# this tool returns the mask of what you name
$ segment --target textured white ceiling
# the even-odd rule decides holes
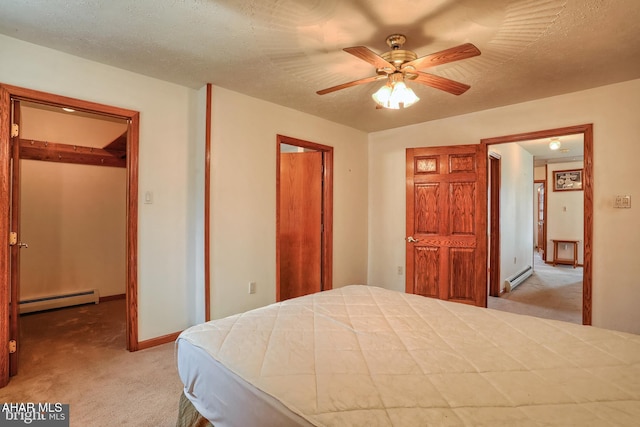
[[[640,0],[403,0],[381,1],[349,0],[45,0],[1,0],[0,5],[0,33],[110,65],[195,88],[209,83],[367,131],[376,131],[599,86],[640,77]],[[471,85],[471,89],[459,97],[415,83],[410,84],[422,101],[405,110],[376,110],[370,96],[381,84],[371,83],[319,97],[316,90],[376,74],[372,66],[341,50],[345,47],[363,45],[378,53],[386,52],[385,36],[401,32],[409,38],[404,47],[422,56],[467,42],[474,43],[482,52],[481,56],[429,69],[433,73]]]
[[[560,149],[554,151],[549,149],[550,138],[539,139],[519,142],[517,144],[534,156],[534,166],[541,166],[550,163],[580,161],[584,160],[584,134],[575,134],[558,137],[561,144]]]

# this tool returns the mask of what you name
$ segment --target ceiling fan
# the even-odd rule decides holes
[[[364,46],[359,46],[342,49],[376,67],[376,75],[345,83],[318,91],[317,94],[322,95],[358,85],[386,79],[386,83],[372,96],[378,105],[377,108],[405,108],[420,100],[410,88],[406,87],[405,80],[410,80],[457,95],[461,94],[468,90],[471,86],[439,76],[420,71],[420,70],[480,55],[480,51],[473,44],[468,43],[418,58],[413,51],[401,49],[406,40],[403,34],[392,34],[386,38],[387,44],[392,50],[379,55]]]

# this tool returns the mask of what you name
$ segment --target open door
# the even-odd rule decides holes
[[[323,154],[318,151],[280,153],[280,225],[279,229],[280,257],[280,299],[283,300],[317,292],[323,291],[322,274],[322,175]]]
[[[546,208],[546,196],[545,185],[546,179],[541,181],[534,181],[538,188],[536,193],[537,197],[537,207],[536,214],[537,220],[536,224],[537,230],[537,245],[536,249],[540,252],[543,261],[547,261],[546,252],[546,214],[545,216]]]
[[[1,131],[0,142],[4,159],[2,163],[2,173],[10,179],[3,182],[0,192],[2,196],[2,204],[8,208],[4,210],[1,228],[6,230],[6,234],[3,229],[2,235],[9,238],[4,243],[9,245],[8,256],[4,258],[0,268],[2,279],[9,284],[9,292],[0,297],[1,324],[5,325],[1,329],[0,339],[2,343],[0,353],[0,387],[7,384],[10,376],[18,374],[19,324],[19,250],[27,245],[20,242],[19,223],[19,180],[20,176],[19,165],[19,142],[18,132],[20,121],[20,101],[10,101],[8,92],[0,87],[0,95],[2,101],[11,102],[11,111],[4,111],[0,120]]]
[[[406,151],[406,217],[406,292],[480,306],[486,306],[487,290],[486,208],[486,159],[480,153],[480,145],[467,145],[446,147],[411,148]]]
[[[276,162],[276,300],[279,301],[325,290],[332,289],[333,251],[333,147],[281,135],[277,135]]]
[[[20,214],[19,210],[20,200],[20,190],[19,131],[21,123],[20,118],[20,101],[13,99],[12,104],[11,159],[11,196],[10,219],[11,223],[10,240],[10,297],[9,364],[9,370],[10,376],[15,376],[18,372],[18,354],[20,342],[19,337],[19,303],[20,293],[19,288],[20,282],[19,278],[20,268],[20,249],[28,246],[24,243],[20,242]]]
[[[10,209],[11,203],[11,167],[12,159],[11,136],[11,108],[0,108],[0,203],[3,207],[0,211],[0,236],[3,236],[2,249],[0,253],[0,283],[5,284],[1,287],[0,298],[0,387],[4,387],[9,382],[10,370],[10,353],[9,344],[11,333],[11,308],[10,304],[11,292],[10,288],[11,274],[10,260],[11,256],[10,239],[11,227]],[[0,86],[0,105],[10,106],[10,93],[4,88]]]
[[[0,104],[10,108],[0,108],[0,178],[0,202],[3,207],[0,219],[0,234],[4,239],[4,246],[0,252],[0,274],[3,285],[0,294],[0,387],[5,386],[9,381],[9,377],[18,373],[19,323],[19,249],[26,245],[19,242],[19,163],[19,138],[18,133],[20,121],[20,101],[12,101],[10,93],[4,88],[0,86]]]

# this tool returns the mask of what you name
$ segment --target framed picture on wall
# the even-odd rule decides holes
[[[583,190],[583,186],[582,182],[583,178],[583,169],[577,169],[573,170],[559,170],[553,172],[554,181],[553,190],[556,191],[560,191]]]

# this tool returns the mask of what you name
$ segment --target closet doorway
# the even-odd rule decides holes
[[[29,155],[32,160],[45,160],[72,163],[103,165],[118,161],[126,171],[126,194],[125,209],[126,213],[125,248],[126,346],[129,351],[138,351],[137,298],[137,233],[138,147],[139,112],[7,85],[0,85],[0,148],[2,152],[0,198],[8,203],[10,209],[3,212],[0,222],[0,231],[6,235],[16,231],[16,244],[0,247],[0,259],[9,261],[0,263],[0,273],[2,280],[0,286],[0,339],[15,343],[12,347],[4,346],[0,349],[0,386],[6,385],[10,376],[18,373],[18,356],[20,348],[19,333],[19,298],[20,294],[19,259],[20,242],[19,228],[20,186],[19,159]],[[19,129],[19,103],[43,106],[54,109],[67,108],[82,114],[95,114],[122,121],[125,131],[122,136],[111,141],[110,146],[101,148],[84,147],[79,145],[66,146],[45,141],[30,141],[21,139]],[[114,153],[123,153],[119,161]]]

